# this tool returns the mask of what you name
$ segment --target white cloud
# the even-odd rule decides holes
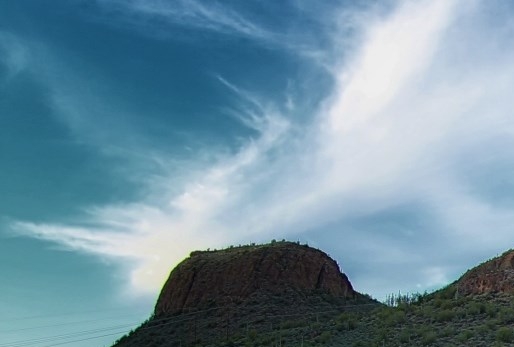
[[[320,35],[326,35],[325,31],[332,32],[341,21],[337,22],[333,17],[333,10],[328,10],[322,6],[313,6],[312,11],[303,9],[297,4],[282,3],[283,6],[288,6],[289,11],[288,15],[281,18],[281,24],[274,28],[261,22],[275,16],[270,6],[259,4],[262,13],[258,16],[243,12],[238,7],[222,1],[182,0],[175,1],[159,0],[98,0],[96,1],[107,14],[106,22],[114,21],[118,25],[122,23],[132,30],[139,30],[142,34],[162,39],[185,37],[191,37],[176,30],[177,28],[198,30],[227,37],[244,38],[265,47],[290,51],[297,56],[301,57],[322,68],[330,69],[329,57],[336,46],[323,44]],[[288,25],[282,25],[292,20],[291,26],[299,25],[304,27],[304,23],[315,21],[325,29],[306,35],[306,31],[298,33]],[[349,17],[342,19],[346,23],[345,30],[349,27]],[[269,15],[263,13],[269,10]],[[301,24],[292,24],[297,21]]]
[[[367,41],[353,66],[343,70],[338,78],[341,90],[337,95],[339,100],[330,107],[331,129],[344,133],[361,124],[367,125],[375,117],[381,117],[390,102],[419,75],[423,73],[431,62],[441,35],[448,24],[454,1],[443,2],[437,1],[429,6],[421,6],[417,3],[408,2],[405,6],[386,21],[375,26],[369,30]],[[431,22],[425,19],[431,17]]]
[[[89,211],[87,220],[95,228],[19,222],[13,226],[22,233],[61,244],[71,249],[111,258],[131,258],[137,261],[131,271],[131,283],[136,290],[158,291],[171,267],[193,249],[224,246],[230,243],[301,234],[308,239],[322,235],[324,230],[339,229],[330,233],[328,246],[341,252],[343,268],[348,257],[372,270],[357,275],[357,289],[380,295],[400,289],[391,281],[374,281],[375,276],[384,276],[402,266],[402,285],[414,291],[418,282],[423,289],[440,284],[452,277],[447,271],[461,271],[462,257],[468,253],[466,260],[500,248],[513,241],[509,227],[514,220],[514,206],[499,208],[471,192],[473,184],[460,169],[479,170],[484,167],[474,162],[473,151],[479,146],[485,156],[510,151],[492,140],[499,134],[512,140],[513,132],[511,87],[514,83],[513,50],[507,45],[492,46],[485,41],[491,52],[473,55],[484,28],[474,24],[473,18],[483,16],[483,2],[466,7],[461,1],[405,1],[387,18],[369,22],[361,46],[352,59],[340,65],[336,58],[333,69],[336,86],[307,127],[302,128],[257,98],[222,79],[223,83],[242,99],[236,110],[243,123],[257,131],[259,135],[247,141],[235,155],[221,155],[217,163],[190,172],[178,195],[174,177],[152,182],[151,192],[160,192],[136,204],[98,207]],[[207,9],[193,14],[177,14],[170,9],[168,15],[178,19],[194,16],[220,28],[255,34],[254,28],[229,12],[226,17],[213,17]],[[381,230],[371,229],[372,218],[383,212],[392,220],[397,217],[386,211],[401,211],[406,206],[431,218],[417,223],[415,213],[411,213],[413,221],[394,220],[396,224]],[[151,6],[165,3],[132,1],[131,5],[154,11]],[[441,266],[441,262],[460,262],[451,266]],[[494,228],[494,238],[487,232]],[[497,44],[505,40],[498,36]]]
[[[165,1],[161,0],[131,0],[127,1],[111,0],[101,0],[98,2],[107,8],[113,8],[124,13],[124,15],[131,17],[140,24],[151,26],[151,22],[162,20],[164,23],[182,25],[181,26],[206,30],[227,34],[241,36],[262,40],[267,40],[272,38],[273,34],[231,8],[215,1],[205,2],[194,0]]]

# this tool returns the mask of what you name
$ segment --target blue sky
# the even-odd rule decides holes
[[[169,270],[193,250],[281,239],[299,240],[323,249],[336,259],[358,290],[383,299],[387,293],[432,290],[452,281],[469,267],[514,246],[514,115],[514,43],[513,6],[505,1],[420,0],[416,1],[247,1],[83,0],[42,2],[25,0],[0,3],[0,342],[3,347],[14,341],[91,330],[94,337],[102,328],[121,327],[103,332],[112,336],[69,344],[75,346],[108,345],[126,325],[146,319]],[[51,345],[52,340],[40,341],[35,346]]]

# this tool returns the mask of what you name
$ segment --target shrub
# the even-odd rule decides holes
[[[451,310],[447,309],[437,313],[436,318],[437,321],[442,322],[447,322],[453,320],[455,316],[455,312]]]
[[[471,302],[467,307],[466,310],[467,315],[476,315],[481,314],[486,312],[486,307],[484,303]]]
[[[451,286],[451,285],[443,289],[438,293],[437,293],[436,297],[443,299],[454,299],[456,295],[457,289],[455,286]]]
[[[421,341],[423,345],[428,345],[432,344],[437,340],[437,336],[435,332],[431,331],[426,333],[422,336],[422,340]]]
[[[512,342],[514,339],[514,333],[512,329],[507,327],[502,327],[500,328],[499,328],[496,334],[496,340],[501,342],[508,343]]]
[[[391,310],[388,314],[383,316],[383,323],[387,326],[394,326],[405,322],[406,321],[406,317],[405,312],[401,311],[397,311]]]
[[[249,329],[248,336],[251,341],[254,341],[257,337],[258,334],[256,330],[254,329],[250,330]]]
[[[342,331],[345,330],[354,330],[357,326],[357,318],[355,314],[347,313],[345,312],[340,315],[337,319],[337,326],[338,330]]]
[[[447,326],[441,331],[440,336],[444,337],[448,337],[455,336],[455,328],[452,326]]]
[[[283,329],[288,329],[300,327],[307,325],[304,322],[300,320],[290,320],[283,322],[282,325],[281,325]]]
[[[457,336],[458,340],[462,342],[465,342],[471,338],[474,334],[471,330],[464,330]]]
[[[489,326],[486,324],[482,324],[476,328],[477,333],[481,335],[483,335],[487,334],[490,330]]]
[[[406,343],[410,342],[411,334],[412,333],[408,330],[405,329],[401,331],[399,337],[400,342],[405,343]]]
[[[328,343],[331,338],[331,336],[330,332],[326,331],[324,331],[319,337],[320,342],[323,344],[324,344]]]
[[[499,317],[500,321],[504,324],[510,324],[514,323],[514,310],[511,308],[502,308],[500,312],[499,313]]]
[[[423,317],[430,319],[433,319],[435,315],[434,310],[432,307],[428,306],[425,306],[421,308],[420,313]]]
[[[485,311],[487,315],[491,318],[497,317],[496,316],[498,311],[498,307],[496,305],[489,303],[486,305]]]

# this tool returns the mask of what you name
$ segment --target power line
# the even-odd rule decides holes
[[[127,307],[123,308],[100,309],[81,311],[69,312],[61,313],[30,316],[0,319],[0,321],[12,321],[27,320],[43,318],[58,317],[75,315],[79,315],[83,314],[92,313],[106,312],[119,311],[133,310],[133,307]]]
[[[126,328],[142,324],[139,322],[134,323],[103,328],[81,331],[71,333],[31,339],[15,341],[0,344],[0,347],[18,347],[32,345],[37,344],[35,343],[49,342],[71,338],[89,334],[97,333],[117,329]],[[142,330],[158,328],[162,327],[162,326],[180,322],[190,320],[195,318],[194,315],[218,309],[222,309],[224,307],[216,307],[208,309],[185,314],[175,317],[180,319],[175,319],[168,317],[153,320],[152,323],[158,323],[162,321],[167,321],[166,323],[155,326],[141,328]],[[129,332],[129,330],[124,330],[119,332],[106,335],[107,336]],[[72,343],[77,341],[69,341],[58,344]],[[188,318],[183,318],[184,315]],[[93,338],[98,338],[96,337],[90,337]],[[97,337],[105,336],[103,335]]]
[[[119,325],[106,328],[101,328],[70,333],[52,336],[12,342],[0,344],[0,347],[18,347],[32,345],[39,343],[52,342],[77,337],[84,335],[99,333],[117,329],[121,329],[135,326],[142,323],[132,323],[134,324]],[[140,327],[139,330],[147,330],[158,329],[168,325],[190,320],[194,320],[198,314],[216,310],[233,309],[233,306],[221,306],[203,310],[186,313],[173,317],[165,317],[151,320],[147,323],[153,324],[149,326]],[[259,319],[264,318],[268,319],[275,318],[280,318],[298,316],[306,316],[317,314],[324,314],[332,312],[337,312],[347,308],[371,306],[377,306],[382,305],[379,303],[364,304],[346,305],[329,310],[277,315],[266,315],[252,316],[253,320],[246,321],[247,324],[252,323]],[[67,344],[121,334],[126,334],[130,330],[124,330],[113,333],[92,336],[85,338],[61,342],[54,344],[43,346],[48,347]],[[274,305],[261,307],[264,308],[272,308],[277,307]],[[162,324],[157,324],[161,322],[165,322]]]
[[[48,345],[42,346],[45,347],[52,347],[67,344],[84,341],[101,338],[104,337],[116,335],[128,332],[126,331],[123,331],[119,332],[102,335],[96,336],[80,339],[64,342]]]
[[[50,342],[58,340],[62,340],[79,336],[84,335],[92,334],[106,331],[131,327],[137,326],[140,323],[132,323],[134,324],[129,324],[113,326],[111,327],[94,329],[76,332],[45,337],[36,338],[24,340],[16,341],[5,343],[0,344],[0,347],[13,347],[28,346],[40,343],[46,342]]]
[[[44,328],[55,327],[78,324],[89,323],[108,320],[118,320],[121,318],[136,316],[135,313],[134,315],[124,316],[107,317],[89,320],[75,321],[73,322],[61,323],[46,325],[35,326],[24,328],[13,329],[7,330],[0,330],[0,333],[7,333],[25,331],[30,330],[34,330]]]

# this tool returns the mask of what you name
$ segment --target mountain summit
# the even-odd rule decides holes
[[[294,329],[310,322],[319,322],[309,334],[320,335],[320,322],[326,322],[340,313],[342,309],[360,307],[367,309],[381,305],[369,297],[355,291],[347,276],[341,272],[337,263],[324,252],[298,243],[282,241],[267,244],[232,247],[221,250],[195,251],[173,269],[159,296],[152,317],[136,329],[116,343],[115,347],[200,345],[207,346],[230,345],[241,337],[274,336],[276,329],[294,331],[293,336],[281,338],[290,342],[303,338]]]
[[[349,299],[355,298],[356,293],[346,275],[341,272],[337,263],[322,251],[292,242],[275,242],[265,245],[254,245],[238,247],[215,251],[195,251],[173,270],[162,290],[155,308],[155,315],[159,316],[212,306],[226,305],[235,302],[244,303],[252,299],[262,300],[271,296],[280,296],[294,304],[298,304],[296,296],[304,296],[317,292],[332,296],[336,298]]]

